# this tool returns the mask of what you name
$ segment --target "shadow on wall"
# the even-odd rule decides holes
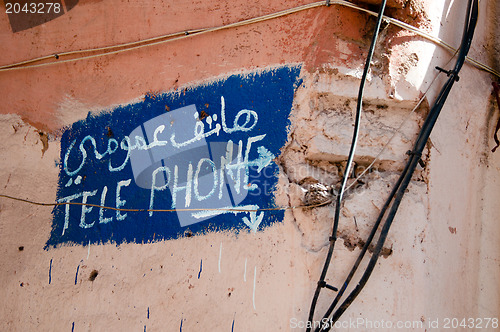
[[[496,1],[492,1],[487,3],[487,13],[489,13],[488,22],[489,20],[489,26],[486,31],[490,31],[490,36],[488,36],[493,47],[490,53],[490,61],[492,66],[495,70],[500,71],[500,21],[499,17],[500,13],[500,4]]]
[[[11,27],[14,33],[29,29],[39,25],[43,24],[63,15],[67,12],[72,9],[78,4],[79,0],[52,0],[53,2],[30,0],[15,1],[11,0],[4,0],[5,12],[8,16]]]

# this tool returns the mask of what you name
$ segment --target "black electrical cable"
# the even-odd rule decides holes
[[[328,285],[325,281],[326,274],[330,265],[337,236],[337,232],[340,216],[340,209],[342,200],[351,168],[351,166],[359,135],[359,132],[362,109],[362,103],[365,85],[370,66],[373,56],[385,9],[386,4],[386,0],[382,0],[378,14],[376,24],[365,64],[363,73],[359,87],[354,131],[351,146],[341,187],[336,200],[336,206],[332,234],[329,239],[330,243],[329,248],[323,269],[314,294],[309,314],[309,322],[312,322],[317,301],[322,288],[327,288],[331,290],[337,290],[335,287]],[[311,327],[308,327],[306,331],[310,332]]]
[[[382,219],[391,202],[391,199],[388,199],[385,203],[381,210],[379,215],[370,233],[356,261],[338,293],[323,317],[323,319],[329,317],[335,308],[348,286],[355,273],[368,249],[374,237]],[[390,194],[389,198],[393,198],[402,182],[402,178],[400,177],[393,188]],[[403,172],[405,173],[409,167],[409,164],[407,164]],[[318,331],[318,329],[315,330]]]
[[[362,250],[338,294],[323,317],[322,322],[327,322],[322,326],[321,330],[327,331],[331,329],[332,323],[336,322],[354,300],[364,287],[371,274],[380,255],[385,241],[403,196],[410,182],[415,169],[421,157],[424,148],[436,121],[454,83],[459,79],[458,74],[465,60],[471,44],[477,20],[478,12],[478,0],[469,0],[467,8],[466,19],[460,50],[457,61],[453,70],[447,71],[437,67],[437,69],[445,72],[449,77],[440,92],[423,125],[412,151],[410,151],[410,158],[392,191],[384,205],[370,234]],[[343,294],[357,269],[383,218],[393,199],[394,199],[389,213],[383,226],[373,254],[365,271],[358,284],[332,316],[331,320],[327,320]],[[321,329],[317,327],[316,332]]]

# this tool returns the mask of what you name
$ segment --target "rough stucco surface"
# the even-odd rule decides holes
[[[12,331],[137,331],[232,331],[291,331],[290,319],[306,320],[311,300],[326,255],[335,207],[287,210],[282,221],[255,233],[224,231],[160,242],[63,246],[44,250],[52,225],[51,208],[0,199],[0,272],[1,288],[0,329]],[[374,19],[348,8],[322,7],[266,22],[103,58],[41,68],[0,73],[3,100],[0,109],[0,193],[41,202],[55,202],[60,160],[60,142],[63,129],[91,114],[141,100],[146,93],[180,89],[228,75],[285,64],[302,64],[302,84],[295,92],[288,140],[276,161],[280,171],[276,206],[302,206],[305,191],[312,182],[335,186],[339,182],[350,145],[358,84]],[[363,318],[372,321],[420,321],[426,324],[439,318],[441,329],[445,318],[498,317],[500,309],[500,263],[498,209],[500,162],[498,153],[491,153],[493,132],[498,116],[498,106],[490,92],[493,77],[466,64],[436,124],[420,167],[415,174],[396,217],[382,256],[366,287],[340,320]],[[371,163],[402,121],[408,118],[371,171],[344,200],[333,264],[327,276],[329,284],[340,286],[348,272],[406,159],[405,151],[409,150],[444,78],[439,78],[422,105],[410,114],[436,73],[433,66],[447,64],[451,54],[391,26],[384,30],[367,87],[360,142],[354,161],[359,170]],[[245,2],[216,2],[176,3],[165,1],[152,7],[136,3],[83,1],[68,13],[43,25],[13,35],[5,16],[0,17],[0,63],[5,64],[62,50],[102,46],[193,28],[225,24],[305,3],[260,1],[251,7]],[[464,10],[461,2],[424,2],[404,9],[401,1],[391,1],[394,17],[412,9],[421,24],[452,45],[459,45]],[[499,43],[498,5],[482,0],[480,20],[470,56],[498,69]],[[325,312],[330,299],[324,291],[316,312]]]

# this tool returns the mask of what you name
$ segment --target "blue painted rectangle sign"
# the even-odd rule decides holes
[[[80,203],[84,205],[61,205],[53,208],[53,225],[46,249],[63,243],[82,244],[112,242],[118,244],[125,242],[140,243],[178,238],[188,234],[195,234],[213,230],[242,229],[257,231],[283,219],[283,211],[254,211],[275,207],[274,198],[277,182],[278,167],[274,161],[287,139],[289,119],[294,93],[299,83],[300,66],[283,66],[274,69],[232,76],[209,83],[162,94],[148,94],[141,102],[119,107],[111,111],[89,116],[66,129],[61,137],[61,159],[57,197],[59,203]],[[142,209],[138,213],[126,209]],[[173,210],[165,213],[157,210]]]

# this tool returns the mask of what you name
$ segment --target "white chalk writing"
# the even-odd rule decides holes
[[[246,144],[241,139],[237,141],[238,150],[232,140],[228,140],[224,151],[215,158],[201,157],[197,160],[187,160],[187,170],[181,171],[178,165],[161,165],[152,170],[149,183],[149,211],[155,208],[155,196],[169,187],[171,194],[171,208],[176,209],[180,196],[184,204],[179,208],[189,208],[193,201],[199,202],[215,198],[220,201],[227,192],[226,188],[230,183],[236,195],[257,189],[257,184],[249,182],[250,168],[254,168],[259,173],[272,162],[275,157],[264,145],[253,146],[265,139],[266,134],[248,136]],[[157,148],[170,146],[183,151],[191,145],[195,143],[213,135],[219,136],[222,131],[227,134],[252,132],[258,122],[258,113],[252,110],[243,109],[236,113],[231,126],[227,125],[225,98],[221,95],[220,122],[218,114],[206,115],[201,120],[198,112],[191,113],[195,119],[193,135],[181,131],[179,137],[186,137],[179,142],[176,138],[175,128],[167,131],[164,123],[148,129],[148,132],[153,132],[152,139],[148,139],[146,134],[125,136],[120,141],[110,136],[104,144],[105,150],[99,148],[93,135],[87,135],[79,143],[75,138],[69,145],[64,155],[62,168],[69,178],[65,183],[66,188],[82,184],[82,178],[79,174],[92,157],[97,161],[107,158],[107,167],[110,173],[118,174],[133,160],[132,151],[147,151],[151,154],[157,152]],[[125,220],[129,214],[119,210],[127,206],[127,200],[122,198],[122,193],[132,182],[131,178],[119,180],[116,185],[114,206],[117,208],[115,216],[100,207],[98,215],[92,221],[90,217],[93,207],[85,204],[98,204],[105,206],[108,193],[108,185],[90,191],[86,190],[61,198],[57,202],[72,202],[81,198],[81,210],[79,227],[86,229],[94,227],[97,220],[99,224],[108,224],[114,220],[119,221]],[[258,205],[245,205],[221,209],[234,209],[239,211],[217,210],[202,210],[191,214],[197,219],[215,216],[225,213],[244,213],[249,214],[241,219],[255,233],[263,219],[264,213],[240,210],[258,210]],[[70,205],[66,205],[62,236],[69,225]],[[257,158],[250,159],[250,155],[255,155],[256,148]],[[153,216],[154,212],[150,211],[148,216]],[[94,198],[99,192],[100,196]]]

